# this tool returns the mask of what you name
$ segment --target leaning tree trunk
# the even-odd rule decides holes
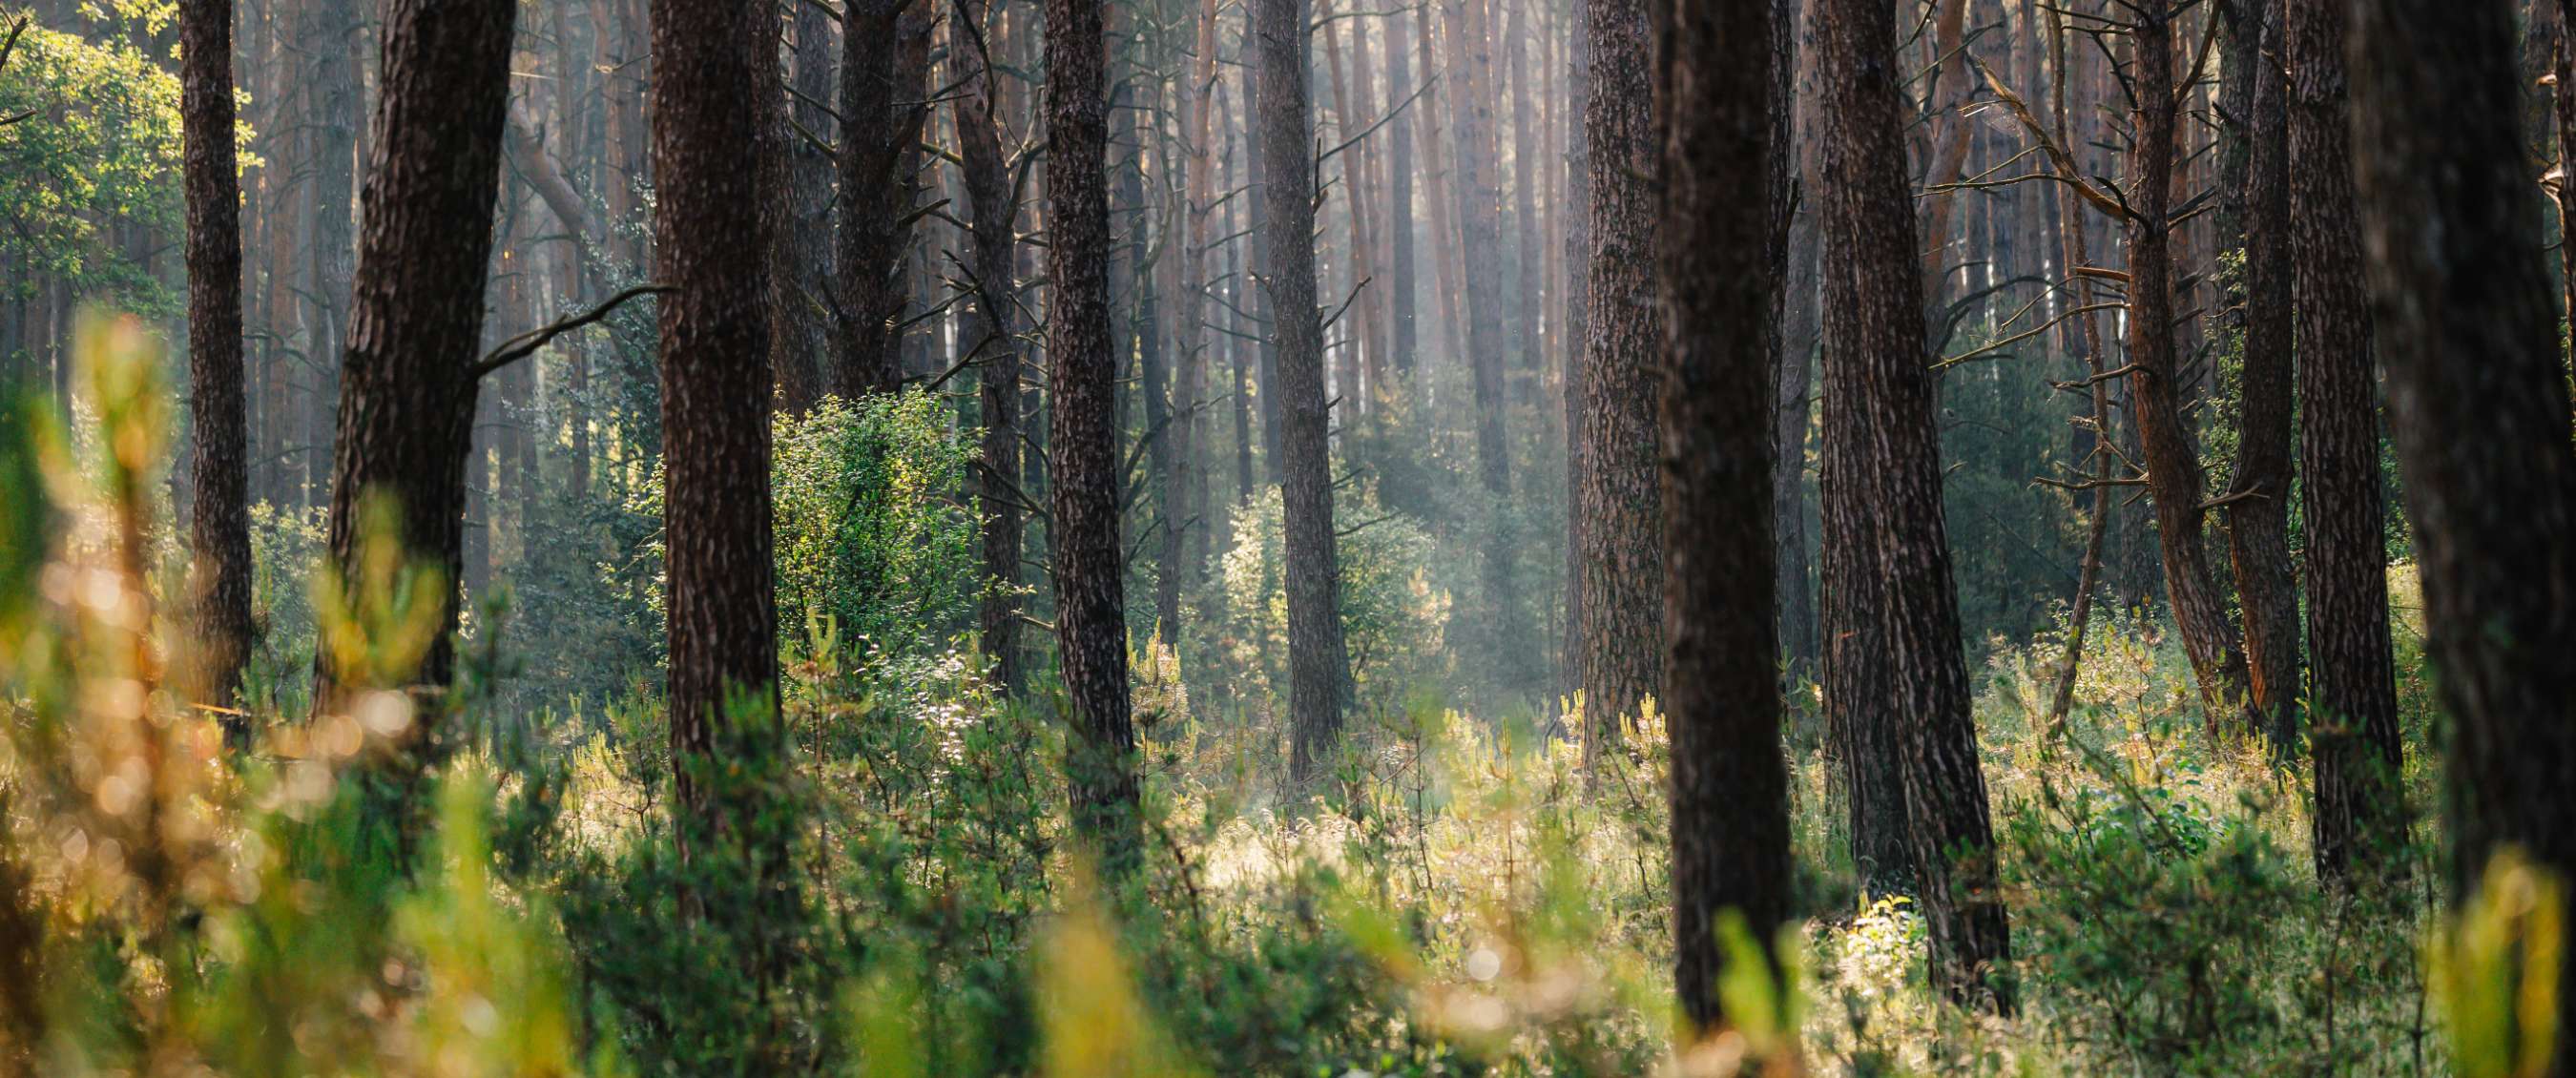
[[[837,163],[842,195],[836,254],[839,333],[830,384],[834,392],[847,399],[893,390],[902,380],[899,324],[911,299],[905,259],[915,199],[914,164],[927,107],[924,102],[931,21],[926,0],[857,0],[846,12],[839,107],[841,121]]]
[[[2389,622],[2374,340],[2356,210],[2344,59],[2349,9],[2336,1],[2290,0],[2286,25],[2289,67],[2294,72],[2288,166],[2301,361],[2298,369],[2311,663],[2309,724],[2315,770],[2314,854],[2321,879],[2344,881],[2362,864],[2392,866],[2405,829],[2393,653]]]
[[[221,706],[231,704],[255,629],[252,611],[253,570],[247,529],[246,412],[243,371],[240,234],[231,38],[232,6],[229,0],[188,0],[179,7],[181,46],[190,381],[194,431],[190,544],[194,556],[192,590],[196,652],[191,690],[197,699]],[[227,724],[238,738],[247,728],[238,722]]]
[[[1944,525],[1935,388],[1927,360],[1924,294],[1900,124],[1892,10],[1880,0],[1817,0],[1814,18],[1825,97],[1820,111],[1826,178],[1818,205],[1829,282],[1824,373],[1828,410],[1828,541],[1850,544],[1830,565],[1867,588],[1863,602],[1840,596],[1827,610],[1850,620],[1825,627],[1847,663],[1861,641],[1880,650],[1867,682],[1838,681],[1834,688],[1883,703],[1884,712],[1861,719],[1848,713],[1863,702],[1845,699],[1846,723],[1876,727],[1865,748],[1899,754],[1908,844],[1930,937],[1934,982],[1953,998],[2009,1010],[2010,990],[1986,979],[2009,959],[2009,940],[1996,871]],[[1767,514],[1767,502],[1745,512]]]
[[[1654,297],[1658,219],[1655,163],[1661,153],[1653,109],[1656,56],[1647,0],[1586,0],[1582,11],[1589,36],[1591,89],[1585,117],[1591,247],[1587,259],[1589,309],[1583,363],[1583,443],[1578,505],[1581,591],[1578,684],[1585,694],[1584,756],[1588,772],[1597,776],[1604,754],[1618,749],[1621,718],[1634,714],[1662,682],[1661,618],[1656,598],[1664,591],[1660,510],[1654,452],[1658,387],[1653,377],[1663,337]]]
[[[395,0],[386,8],[380,97],[339,404],[328,530],[329,560],[345,591],[362,580],[367,500],[389,497],[401,544],[449,582],[436,590],[438,632],[410,680],[437,690],[451,678],[458,581],[464,570],[465,468],[477,395],[475,357],[484,315],[484,288],[497,195],[514,6],[509,0]],[[315,710],[337,710],[371,673],[343,666],[335,648],[316,653]]]
[[[1736,912],[1757,943],[1769,943],[1791,914],[1788,780],[1781,742],[1773,579],[1771,351],[1765,332],[1777,296],[1771,266],[1774,167],[1773,64],[1769,5],[1720,0],[1674,0],[1658,55],[1665,133],[1660,148],[1661,389],[1658,425],[1663,513],[1664,697],[1671,735],[1671,825],[1676,987],[1695,1034],[1715,1034],[1729,1019],[1717,988],[1728,961],[1717,931],[1721,913]],[[1616,57],[1628,37],[1646,38],[1644,20],[1595,19],[1595,90],[1616,92],[1628,63]],[[1594,125],[1595,151],[1634,136]],[[1778,985],[1780,971],[1768,948],[1762,982]],[[1596,166],[1592,177],[1599,200],[1606,171]]]
[[[2267,734],[2251,695],[2245,655],[2212,572],[2204,532],[2203,473],[2188,419],[2184,414],[2174,332],[2171,214],[2177,114],[2172,85],[2174,19],[2169,0],[2141,0],[2133,6],[2136,87],[2128,175],[2134,178],[2127,191],[2129,266],[2129,379],[2170,605],[2196,679],[2209,729]]]
[[[2288,132],[2280,70],[2249,46],[2244,57],[2253,67],[2243,121],[2249,126],[2240,221],[2243,235],[2242,360],[2237,453],[2228,508],[2230,555],[2240,591],[2252,705],[2272,746],[2283,751],[2295,743],[2301,671],[2299,605],[2289,541],[2292,452],[2291,254]],[[2250,20],[2234,32],[2259,38],[2262,26]]]
[[[1065,685],[1074,711],[1075,743],[1069,754],[1074,825],[1117,875],[1131,866],[1136,850],[1136,740],[1130,712],[1120,519],[1121,478],[1114,420],[1118,360],[1113,353],[1107,275],[1111,239],[1106,186],[1107,110],[1103,0],[1046,0],[1044,105],[1049,155],[1047,358],[1051,367],[1049,473],[1057,632]]]
[[[1314,211],[1304,39],[1305,7],[1301,0],[1255,0],[1251,12],[1259,95],[1264,174],[1271,179],[1263,194],[1271,264],[1269,282],[1278,358],[1290,662],[1291,782],[1301,787],[1312,780],[1338,737],[1349,692],[1348,659],[1339,614],[1339,586],[1320,319],[1315,296]]]
[[[979,398],[983,428],[977,487],[980,513],[983,517],[982,564],[988,583],[978,611],[984,655],[994,663],[993,680],[1008,695],[1025,686],[1024,659],[1018,646],[1022,495],[1019,488],[1021,360],[1014,328],[1017,190],[1001,144],[1000,92],[992,73],[990,31],[984,0],[957,0],[952,27],[969,27],[969,33],[951,33],[951,49],[971,48],[973,52],[950,60],[968,73],[953,111],[969,211],[973,278],[960,340],[979,371]]]
[[[2536,207],[2516,135],[2511,12],[2498,0],[2359,0],[2354,10],[2354,145],[2369,267],[2408,507],[2416,528],[2428,642],[2454,735],[2446,760],[2453,811],[2453,893],[2465,895],[2495,852],[2516,846],[2563,881],[2576,879],[2576,800],[2566,796],[2567,776],[2576,773],[2576,665],[2566,661],[2566,644],[2576,633],[2576,456],[2570,452],[2570,404]],[[2567,1074],[2576,1053],[2576,963],[2560,963],[2555,1074]]]

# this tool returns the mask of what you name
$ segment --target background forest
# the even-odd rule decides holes
[[[0,4],[0,1074],[2461,1074],[2576,1074],[2576,964],[2562,960],[2576,828],[2576,451],[2564,317],[2576,304],[2572,0],[38,0]]]

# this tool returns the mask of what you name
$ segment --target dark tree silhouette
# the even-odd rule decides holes
[[[1646,0],[1585,0],[1582,11],[1590,46],[1590,88],[1585,119],[1591,248],[1583,261],[1589,307],[1582,363],[1582,463],[1577,516],[1582,597],[1578,643],[1579,686],[1586,692],[1584,743],[1586,764],[1597,774],[1600,755],[1617,747],[1619,722],[1660,686],[1663,645],[1655,598],[1663,592],[1661,509],[1654,495],[1655,375],[1661,332],[1654,296],[1658,222],[1653,164],[1661,153],[1654,114],[1655,36]]]
[[[1263,128],[1265,219],[1271,266],[1265,277],[1277,342],[1290,657],[1291,781],[1310,782],[1339,734],[1349,690],[1348,660],[1341,623],[1321,322],[1317,304],[1313,235],[1315,218],[1305,53],[1305,5],[1299,0],[1254,0],[1251,11],[1261,112],[1253,120]]]
[[[2288,0],[2287,57],[2295,79],[2289,116],[2289,173],[2300,360],[2299,381],[2311,710],[2307,717],[2315,765],[2314,855],[2321,879],[2339,880],[2402,843],[2405,815],[2399,774],[2401,749],[2388,604],[2373,332],[2356,211],[2344,55],[2349,8],[2327,0]]]
[[[980,605],[978,622],[985,656],[994,662],[994,681],[1007,693],[1017,693],[1026,682],[1019,640],[1019,587],[1021,554],[1020,431],[1021,358],[1014,326],[1018,186],[1003,148],[999,88],[991,69],[993,48],[982,0],[956,0],[951,48],[962,44],[972,51],[951,60],[967,72],[954,113],[969,209],[972,283],[960,340],[970,356],[979,357],[979,398],[983,431],[977,475],[979,510],[983,518],[982,565],[991,585]]]
[[[379,101],[342,379],[328,524],[330,562],[343,579],[354,580],[359,569],[362,500],[383,495],[396,504],[402,543],[452,583],[462,578],[467,453],[477,394],[474,358],[484,319],[484,286],[497,195],[514,6],[511,0],[393,0],[385,10]],[[442,687],[452,673],[456,591],[441,588],[440,633],[414,677],[422,685]],[[316,709],[340,707],[343,680],[332,648],[317,650]]]
[[[1775,303],[1775,278],[1768,272],[1772,242],[1774,164],[1772,14],[1767,5],[1717,0],[1674,0],[1655,72],[1666,133],[1661,141],[1660,228],[1661,387],[1659,415],[1665,644],[1663,695],[1671,731],[1671,822],[1676,986],[1686,1015],[1698,1030],[1713,1032],[1726,1019],[1716,987],[1726,959],[1718,937],[1719,915],[1732,910],[1765,948],[1789,916],[1790,857],[1786,767],[1781,748],[1773,574],[1771,345],[1764,331]],[[1624,61],[1610,59],[1623,30],[1594,19],[1596,96],[1622,86]],[[1594,191],[1634,181],[1604,176],[1599,147],[1625,141],[1595,125]]]
[[[1112,349],[1107,276],[1111,238],[1105,180],[1107,116],[1103,0],[1047,0],[1044,35],[1048,76],[1043,88],[1049,158],[1047,358],[1051,366],[1048,449],[1057,637],[1076,733],[1069,757],[1074,825],[1116,872],[1129,865],[1135,849],[1136,740],[1130,711],[1120,518],[1120,474],[1114,417],[1118,363]]]
[[[670,739],[675,761],[715,753],[720,730],[740,707],[775,708],[777,698],[776,627],[771,530],[768,264],[759,169],[742,167],[743,136],[758,120],[755,49],[772,45],[742,6],[715,0],[654,0],[652,7],[654,228],[658,275],[672,290],[659,310],[669,656]],[[690,767],[682,764],[675,786],[682,810],[696,817],[737,808],[715,804]]]
[[[2563,880],[2576,879],[2576,800],[2567,796],[2568,775],[2576,774],[2576,663],[2567,662],[2566,645],[2576,634],[2576,458],[2571,445],[2570,404],[2539,214],[2519,137],[2512,11],[2499,0],[2359,0],[2353,8],[2354,147],[2370,282],[2408,508],[2416,530],[2428,642],[2452,728],[2446,764],[2452,813],[2453,893],[2467,894],[2496,852],[2514,846]],[[2553,1073],[2566,1073],[2576,1055],[2576,963],[2561,963]]]
[[[911,298],[905,259],[915,208],[917,146],[926,113],[925,85],[930,49],[929,0],[857,0],[845,14],[839,109],[841,120],[838,160],[842,197],[836,253],[838,349],[830,380],[831,391],[845,398],[890,391],[901,383],[902,373],[898,325]]]
[[[1824,98],[1820,111],[1825,180],[1816,207],[1826,245],[1826,543],[1829,593],[1828,611],[1829,665],[1875,654],[1866,665],[1832,674],[1858,776],[1883,783],[1881,753],[1899,756],[1907,846],[1930,936],[1934,982],[1953,998],[2010,1008],[2009,992],[1985,980],[2010,954],[1980,769],[1944,522],[1934,387],[1926,356],[1923,284],[1901,135],[1892,10],[1876,0],[1817,0],[1813,13]]]
[[[2294,745],[2301,672],[2298,588],[2289,546],[2293,410],[2292,307],[2289,134],[2282,71],[2250,43],[2238,59],[2247,65],[2243,119],[2247,132],[2240,216],[2243,235],[2242,357],[2236,455],[2227,509],[2231,561],[2240,591],[2251,701],[2275,747]],[[2277,14],[2250,16],[2231,33],[2258,42],[2267,35],[2275,57],[2281,48]]]
[[[192,466],[195,488],[190,520],[197,655],[192,689],[200,699],[220,705],[231,704],[254,632],[252,609],[253,570],[249,541],[241,292],[241,243],[236,155],[230,0],[187,0],[178,10],[180,32],[190,376],[194,433]]]

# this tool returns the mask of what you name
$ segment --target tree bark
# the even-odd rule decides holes
[[[983,528],[981,554],[988,586],[978,611],[984,656],[994,663],[992,678],[1005,694],[1017,694],[1025,685],[1024,661],[1019,644],[1019,588],[1022,545],[1022,495],[1019,489],[1022,361],[1014,328],[1017,191],[1002,145],[1001,100],[990,53],[997,25],[987,18],[985,0],[955,0],[949,62],[965,72],[954,112],[969,211],[973,282],[960,339],[968,357],[976,357],[982,426],[977,486]]]
[[[1348,658],[1339,614],[1339,585],[1320,321],[1315,296],[1314,218],[1305,54],[1305,7],[1301,0],[1255,0],[1251,10],[1259,94],[1266,185],[1263,193],[1272,275],[1268,279],[1278,350],[1284,517],[1291,677],[1292,783],[1301,787],[1314,780],[1338,737],[1349,692]]]
[[[1579,501],[1582,596],[1578,681],[1586,696],[1583,742],[1587,771],[1597,775],[1603,755],[1620,747],[1620,721],[1659,689],[1664,648],[1655,597],[1664,593],[1660,506],[1655,497],[1656,368],[1663,341],[1655,290],[1659,226],[1655,178],[1661,154],[1653,104],[1657,74],[1654,30],[1646,0],[1586,0],[1583,9],[1591,50],[1586,124],[1591,247],[1587,260],[1589,313],[1583,363],[1584,444]]]
[[[2392,640],[2389,626],[2374,341],[2353,183],[2350,107],[2344,69],[2349,10],[2337,2],[2289,0],[2286,54],[2295,77],[2289,121],[2290,204],[2300,342],[2299,383],[2311,674],[2309,725],[2315,766],[2314,850],[2321,879],[2357,883],[2362,867],[2397,868],[2405,827]]]
[[[2514,845],[2563,881],[2576,877],[2576,802],[2565,795],[2567,776],[2576,773],[2576,665],[2566,662],[2565,646],[2576,630],[2576,464],[2570,448],[2570,405],[2537,212],[2517,141],[2510,13],[2502,3],[2363,0],[2354,6],[2354,144],[2372,291],[2409,511],[2416,527],[2429,649],[2453,729],[2446,761],[2453,814],[2453,891],[2465,895],[2496,851]],[[2561,963],[2556,1029],[2576,1030],[2576,963]],[[2576,1050],[2562,1033],[2551,1073],[2567,1073]]]
[[[2000,895],[1945,534],[1934,384],[1926,353],[1924,289],[1900,132],[1892,11],[1880,0],[1816,0],[1826,178],[1818,213],[1826,244],[1827,540],[1848,546],[1829,556],[1828,570],[1860,585],[1828,603],[1829,662],[1845,664],[1833,685],[1855,746],[1873,754],[1899,750],[1908,849],[1929,931],[1934,983],[1954,999],[2009,1010],[2010,989],[1986,980],[2010,955]],[[1851,662],[1861,647],[1882,656],[1856,670]],[[1884,701],[1885,713],[1861,717],[1863,701]],[[1872,778],[1875,761],[1864,755],[1856,776]],[[1853,783],[1857,815],[1865,790]],[[1767,502],[1746,512],[1767,516]]]
[[[247,524],[246,407],[244,398],[240,228],[231,43],[232,6],[229,0],[189,0],[178,7],[187,228],[188,333],[193,441],[190,534],[196,656],[192,689],[196,699],[220,706],[231,705],[255,630],[252,609],[253,570]],[[246,723],[227,723],[237,740],[247,732]]]
[[[1663,514],[1664,696],[1671,734],[1671,825],[1676,987],[1694,1033],[1711,1035],[1728,1022],[1717,987],[1727,962],[1717,931],[1721,913],[1734,910],[1771,963],[1762,979],[1777,985],[1780,971],[1767,946],[1790,917],[1788,779],[1781,743],[1773,596],[1771,347],[1764,330],[1777,296],[1769,255],[1773,241],[1774,139],[1770,5],[1711,0],[1673,0],[1659,51],[1661,115],[1660,282],[1662,377],[1658,419]],[[1596,106],[1626,79],[1626,42],[1648,36],[1642,18],[1620,18],[1605,0],[1594,0]],[[1634,137],[1613,127],[1594,147],[1596,201],[1605,186],[1601,151]]]
[[[1070,760],[1074,825],[1116,876],[1132,865],[1136,850],[1136,741],[1130,711],[1120,529],[1120,472],[1113,419],[1118,365],[1112,347],[1107,275],[1111,239],[1105,179],[1107,128],[1103,0],[1046,0],[1044,105],[1049,151],[1047,356],[1051,369],[1049,467],[1057,636],[1077,733]]]
[[[2212,732],[2268,733],[2251,697],[2245,653],[2212,572],[2205,539],[2204,479],[2190,425],[2182,412],[2182,390],[2174,337],[2171,206],[2176,142],[2176,114],[2172,84],[2174,20],[2169,0],[2142,0],[2131,14],[2136,23],[2132,128],[2136,136],[2130,149],[2127,236],[2129,263],[2127,343],[2132,372],[2128,378],[2171,609],[2200,691],[2205,721]]]
[[[2301,687],[2300,625],[2297,586],[2289,543],[2293,417],[2292,296],[2289,135],[2280,67],[2249,45],[2240,58],[2251,67],[2241,123],[2247,126],[2244,169],[2231,189],[2243,192],[2237,221],[2243,241],[2242,352],[2237,451],[2228,508],[2230,554],[2240,593],[2252,707],[2274,750],[2286,754],[2295,743]],[[2251,17],[2233,33],[2250,38],[2264,34],[2263,20]],[[2375,446],[2363,455],[2376,468]],[[2279,30],[2270,30],[2277,55]]]
[[[785,226],[774,237],[771,344],[779,410],[795,416],[807,412],[822,394],[821,360],[832,354],[829,322],[820,303],[834,281],[831,207],[836,166],[829,151],[814,142],[837,137],[825,102],[833,99],[835,58],[829,16],[820,4],[789,0],[793,11],[793,91],[784,116],[791,124],[778,132],[785,166],[780,210]]]
[[[844,399],[891,391],[902,381],[901,335],[896,328],[912,298],[905,257],[916,193],[914,161],[927,106],[923,103],[931,21],[924,0],[858,0],[845,14],[838,153],[842,200],[836,255],[840,330],[831,386]]]
[[[342,380],[328,526],[330,561],[346,589],[362,581],[362,506],[370,497],[390,497],[403,548],[453,582],[462,578],[467,456],[478,391],[471,368],[482,333],[485,283],[497,194],[514,4],[506,0],[394,0],[386,9],[379,102]],[[439,587],[438,634],[410,681],[438,691],[452,675],[457,591]],[[315,708],[325,714],[347,705],[342,693],[370,676],[362,669],[343,669],[334,648],[317,651]]]

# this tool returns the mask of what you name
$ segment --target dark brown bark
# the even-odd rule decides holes
[[[1278,345],[1279,394],[1290,660],[1291,782],[1301,787],[1314,780],[1337,740],[1349,694],[1348,658],[1339,613],[1339,584],[1320,320],[1315,293],[1314,216],[1305,55],[1305,8],[1301,0],[1255,0],[1251,9],[1256,78],[1260,79],[1261,144],[1266,153],[1265,220],[1272,263],[1268,284]]]
[[[2405,817],[2399,771],[2401,750],[2389,623],[2374,346],[2351,169],[2350,113],[2344,63],[2348,9],[2322,0],[2290,0],[2287,7],[2287,58],[2295,79],[2289,116],[2290,214],[2295,251],[2304,526],[2311,662],[2309,727],[2316,771],[2315,856],[2321,878],[2345,882],[2364,865],[2394,865]]]
[[[1587,0],[1582,9],[1591,48],[1586,126],[1591,248],[1586,257],[1589,309],[1583,357],[1583,465],[1575,514],[1583,521],[1580,537],[1581,616],[1577,660],[1580,686],[1586,694],[1584,741],[1586,767],[1597,774],[1603,754],[1618,749],[1620,723],[1662,684],[1663,641],[1655,597],[1664,593],[1660,505],[1654,496],[1658,357],[1664,344],[1655,296],[1659,221],[1654,179],[1662,153],[1653,107],[1658,62],[1647,0]]]
[[[2212,732],[2267,734],[2252,701],[2244,651],[2211,568],[2205,535],[2204,479],[2189,421],[2182,411],[2184,388],[2176,354],[2171,212],[2176,145],[2176,114],[2172,84],[2175,25],[2169,0],[2144,0],[2134,9],[2135,99],[2127,174],[2134,178],[2126,191],[2129,274],[2128,358],[2134,369],[2128,380],[2171,609],[2200,692],[2205,721]]]
[[[1847,315],[1828,320],[1821,340],[1822,398],[1819,463],[1820,616],[1825,723],[1841,771],[1855,868],[1868,894],[1912,892],[1914,881],[1898,722],[1885,691],[1894,678],[1893,658],[1880,617],[1884,586],[1874,555],[1877,506],[1862,488],[1864,460],[1860,446],[1873,420],[1866,404],[1845,374],[1853,339]],[[1824,84],[1820,81],[1816,115],[1819,152],[1811,208],[1822,242],[1823,310],[1833,312],[1854,301],[1857,289],[1844,243],[1824,228],[1830,193],[1854,174],[1853,158],[1824,144],[1831,130],[1822,110]],[[1807,39],[1816,55],[1819,79],[1833,77],[1825,53],[1830,46],[1823,0],[1809,0]],[[1913,268],[1911,237],[1891,257]]]
[[[1074,711],[1075,742],[1069,755],[1074,825],[1116,874],[1132,863],[1136,841],[1136,740],[1130,711],[1120,518],[1121,481],[1114,423],[1117,359],[1113,353],[1107,275],[1111,237],[1105,181],[1107,118],[1103,0],[1046,0],[1044,105],[1049,151],[1047,354],[1052,376],[1049,399],[1051,518],[1057,632],[1065,685]]]
[[[652,0],[654,221],[657,279],[675,289],[661,301],[659,321],[668,595],[670,736],[675,760],[715,752],[718,728],[733,720],[730,700],[775,709],[777,694],[771,519],[767,264],[759,169],[741,167],[743,136],[759,119],[756,49],[775,45],[757,32],[769,22],[723,0]],[[678,800],[692,814],[720,811],[684,766],[676,784]]]
[[[980,605],[979,624],[985,656],[994,663],[993,678],[1005,693],[1017,693],[1024,685],[1024,660],[1019,645],[1019,587],[1022,543],[1020,476],[1020,405],[1022,366],[1014,325],[1016,186],[1001,144],[1001,100],[990,68],[993,30],[983,0],[957,0],[951,24],[951,64],[965,75],[954,113],[970,220],[973,280],[959,340],[979,372],[979,398],[983,428],[978,476],[979,511],[983,517],[982,562],[989,588]]]
[[[1663,514],[1665,653],[1663,693],[1671,735],[1671,825],[1676,987],[1693,1030],[1713,1034],[1727,1022],[1717,987],[1727,960],[1716,931],[1721,913],[1734,910],[1757,943],[1767,946],[1790,916],[1788,781],[1781,743],[1775,626],[1767,615],[1774,601],[1772,349],[1765,333],[1778,292],[1772,269],[1774,154],[1772,21],[1769,5],[1713,0],[1674,0],[1658,54],[1662,113],[1659,302],[1663,381],[1658,424]],[[1620,40],[1647,28],[1595,17],[1597,92],[1621,83]],[[1605,177],[1594,170],[1596,200]]]
[[[841,123],[837,162],[842,194],[836,252],[839,332],[830,383],[833,392],[845,398],[891,391],[902,379],[899,324],[912,298],[905,257],[916,198],[918,141],[927,109],[924,102],[931,22],[925,0],[859,0],[846,11],[839,108]]]
[[[2576,666],[2565,659],[2576,628],[2576,454],[2570,454],[2570,408],[2538,213],[2517,143],[2509,13],[2502,3],[2363,0],[2354,6],[2354,141],[2366,250],[2408,508],[2416,528],[2429,649],[2452,727],[2446,763],[2452,808],[2454,893],[2465,894],[2496,851],[2515,846],[2563,880],[2576,877],[2576,801],[2566,796],[2567,775],[2576,774]],[[2576,1030],[2576,963],[2564,963],[2557,991],[2557,1030]],[[2552,1073],[2566,1074],[2576,1050],[2562,1031]]]
[[[2249,45],[2239,58],[2251,66],[2241,122],[2247,126],[2238,221],[2243,241],[2242,352],[2237,451],[2227,509],[2230,557],[2239,589],[2252,706],[2271,745],[2285,753],[2295,742],[2301,673],[2299,605],[2289,543],[2290,499],[2292,487],[2292,297],[2289,134],[2280,67]],[[2231,32],[2244,37],[2260,37],[2266,20],[2249,22]]]
[[[1844,726],[1867,751],[1900,755],[1908,847],[1929,932],[1935,984],[1953,998],[2009,1010],[2010,990],[1987,980],[2009,957],[2009,939],[1999,892],[1943,517],[1935,389],[1926,356],[1924,289],[1899,124],[1892,11],[1878,0],[1817,0],[1813,13],[1824,98],[1820,112],[1826,177],[1817,210],[1826,245],[1827,541],[1849,546],[1829,556],[1828,570],[1862,586],[1830,599],[1826,627]],[[1859,672],[1847,665],[1864,646],[1882,656]],[[1747,512],[1767,517],[1767,501]]]
[[[340,395],[328,529],[331,564],[345,582],[360,580],[365,501],[389,497],[406,551],[453,581],[462,578],[464,562],[465,465],[478,392],[470,369],[482,331],[485,280],[497,194],[514,4],[507,0],[395,0],[386,9],[378,110]],[[411,679],[436,691],[452,673],[456,591],[440,588],[439,635]],[[326,712],[343,706],[342,691],[364,672],[341,669],[331,648],[317,654],[315,709]]]
[[[253,569],[249,545],[241,291],[241,253],[231,38],[232,6],[229,0],[189,0],[179,6],[188,296],[189,362],[193,431],[190,533],[194,639],[198,650],[191,688],[197,699],[218,705],[231,704],[254,632],[252,608]]]
[[[771,347],[780,410],[799,415],[811,408],[822,392],[822,360],[832,354],[829,319],[820,301],[834,282],[831,208],[836,161],[817,141],[835,138],[832,117],[823,103],[833,99],[835,56],[828,13],[820,4],[791,0],[794,66],[785,119],[791,123],[776,133],[784,148],[784,191],[779,210],[786,225],[774,234]]]
[[[1589,347],[1589,283],[1592,246],[1589,141],[1585,124],[1592,92],[1589,21],[1579,10],[1570,20],[1570,77],[1572,121],[1568,124],[1565,193],[1571,216],[1565,227],[1563,260],[1567,262],[1567,345],[1562,356],[1567,449],[1565,503],[1567,507],[1565,625],[1561,648],[1560,691],[1568,696],[1582,687],[1581,654],[1586,602],[1583,584],[1583,554],[1587,524],[1580,510],[1583,489],[1590,466],[1583,417],[1589,406],[1589,388],[1584,371],[1584,358]]]

